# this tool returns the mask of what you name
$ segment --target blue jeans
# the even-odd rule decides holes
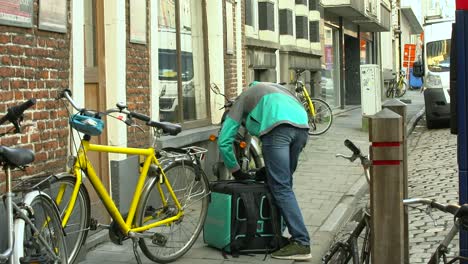
[[[293,174],[297,167],[299,154],[303,149],[306,144],[308,137],[308,133],[306,129],[301,129],[288,125],[280,125],[261,137],[263,155],[265,163],[265,167],[267,172],[267,182],[276,203],[279,208],[284,219],[285,219],[288,230],[294,240],[304,245],[310,245],[310,238],[303,219],[299,206],[292,188],[293,186]]]

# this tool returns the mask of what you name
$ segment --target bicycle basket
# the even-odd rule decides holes
[[[104,122],[100,119],[92,117],[80,115],[77,115],[79,114],[71,116],[69,121],[70,125],[76,130],[87,135],[94,136],[99,136],[102,132],[104,126]]]

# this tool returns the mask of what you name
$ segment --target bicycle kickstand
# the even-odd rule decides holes
[[[133,245],[133,249],[136,260],[138,264],[142,264],[140,256],[138,250],[138,244],[139,238],[132,238]]]

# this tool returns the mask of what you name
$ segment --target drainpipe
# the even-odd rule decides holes
[[[344,34],[343,17],[339,17],[339,56],[340,76],[340,109],[344,109],[345,107],[345,67],[344,62],[345,64],[344,55],[344,47],[345,49],[344,40]]]
[[[399,72],[401,72],[402,68],[403,61],[402,52],[402,38],[401,21],[401,8],[400,1],[397,1],[398,15],[398,29],[399,47]]]

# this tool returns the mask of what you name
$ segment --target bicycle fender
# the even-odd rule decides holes
[[[252,137],[251,140],[250,147],[252,151],[253,154],[258,157],[261,157],[261,149],[259,139],[255,137]],[[260,164],[258,164],[259,169],[260,168],[264,167],[264,163],[263,158],[259,158]]]

